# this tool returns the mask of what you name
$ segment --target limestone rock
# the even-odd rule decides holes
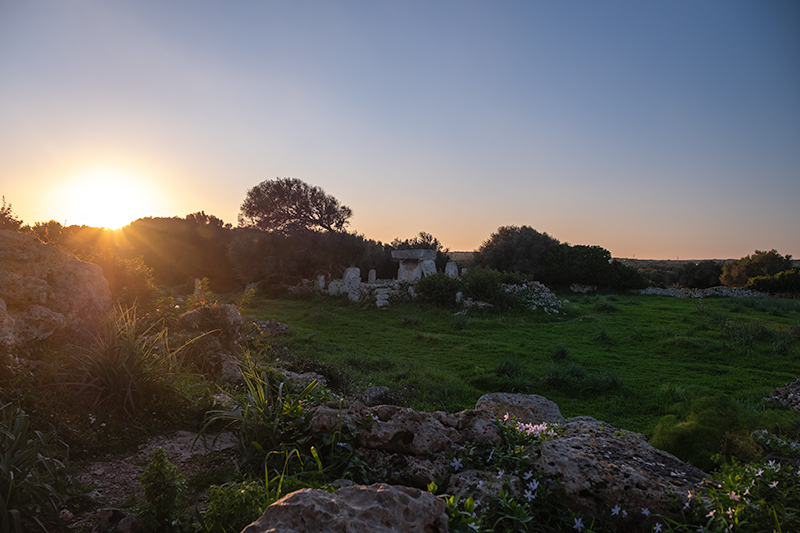
[[[345,271],[342,280],[345,288],[348,292],[357,287],[361,284],[361,273],[360,268],[356,267],[348,267]]]
[[[540,456],[535,463],[537,468],[552,476],[560,477],[568,504],[573,511],[597,513],[618,505],[631,511],[631,516],[641,516],[641,508],[647,508],[652,513],[669,514],[671,500],[677,496],[681,502],[686,501],[688,491],[695,490],[706,476],[702,471],[665,452],[650,446],[643,435],[618,429],[589,417],[575,417],[562,424],[564,432],[561,436],[542,442],[540,446]]]
[[[332,296],[337,296],[347,292],[344,283],[340,280],[334,280],[329,283],[328,288],[328,294]]]
[[[359,485],[341,488],[332,494],[317,489],[305,489],[291,493],[268,507],[260,519],[244,529],[242,533],[292,532],[303,533],[307,532],[380,533],[403,532],[434,533],[447,531],[447,518],[444,501],[431,494],[417,489],[383,484],[375,484],[368,486]]]
[[[423,276],[428,276],[436,273],[436,266],[434,260],[423,260],[420,264],[421,271]]]
[[[0,231],[0,298],[6,303],[6,314],[14,320],[14,331],[9,337],[10,322],[5,317],[3,329],[6,345],[24,346],[28,342],[44,339],[61,329],[71,329],[76,331],[93,332],[102,324],[111,308],[111,296],[108,284],[99,266],[81,261],[70,254],[50,245],[43,244],[32,236],[8,231]],[[43,320],[37,325],[36,320]]]
[[[418,261],[401,261],[399,266],[397,279],[400,281],[410,283],[414,283],[422,278],[422,269]]]
[[[428,249],[412,249],[410,250],[394,250],[390,253],[393,259],[417,261],[431,260],[435,260],[437,251]]]
[[[458,278],[458,268],[457,264],[453,261],[448,261],[445,267],[445,274],[452,278]]]
[[[490,393],[480,397],[476,404],[476,409],[485,411],[493,418],[503,418],[507,414],[516,418],[518,422],[529,424],[540,424],[546,422],[555,422],[562,423],[565,419],[561,414],[558,405],[544,397],[537,395],[531,395],[507,393]]]
[[[56,312],[46,307],[38,305],[27,306],[22,312],[14,315],[16,343],[22,345],[37,341],[43,340],[51,336],[52,334],[66,325],[66,319],[64,315]]]
[[[799,379],[783,387],[771,391],[767,398],[769,400],[777,401],[785,406],[796,410],[800,410],[800,379]]]
[[[370,269],[368,273],[368,283],[370,284],[374,284],[377,280],[377,273],[375,269]]]

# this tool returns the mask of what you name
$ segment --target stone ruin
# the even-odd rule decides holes
[[[399,294],[404,290],[408,290],[410,296],[414,298],[413,285],[423,277],[437,273],[435,264],[436,250],[414,249],[392,251],[392,258],[400,261],[397,279],[389,280],[377,279],[376,272],[373,268],[368,272],[367,283],[362,281],[360,267],[350,267],[346,269],[341,280],[333,280],[326,286],[325,276],[321,275],[315,280],[314,288],[333,296],[346,294],[351,301],[358,302],[375,297],[377,307],[385,307],[389,305],[390,298]],[[446,264],[445,272],[449,277],[457,278],[459,273],[457,264],[451,261]]]

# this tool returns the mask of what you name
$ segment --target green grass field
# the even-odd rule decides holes
[[[682,299],[658,296],[622,295],[596,296],[572,295],[562,314],[553,316],[538,312],[499,314],[480,312],[460,317],[439,309],[410,304],[397,305],[382,310],[372,307],[360,307],[340,299],[254,301],[248,312],[263,319],[274,318],[289,325],[291,334],[274,342],[283,343],[308,367],[335,369],[342,375],[341,386],[351,393],[372,385],[387,385],[399,402],[417,409],[454,411],[473,407],[480,394],[498,391],[540,394],[558,403],[565,417],[588,415],[622,428],[648,433],[674,403],[692,395],[723,392],[750,409],[760,409],[764,394],[800,377],[800,301],[781,299]]]

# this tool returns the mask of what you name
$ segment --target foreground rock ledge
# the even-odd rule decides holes
[[[268,507],[260,519],[244,529],[242,533],[304,533],[308,532],[333,533],[379,533],[402,532],[435,533],[448,531],[448,520],[444,501],[429,493],[414,488],[384,484],[374,484],[369,486],[354,486],[342,488],[331,494],[317,489],[305,489],[291,493]]]
[[[359,447],[354,452],[373,465],[392,465],[391,485],[351,486],[331,494],[316,490],[294,492],[268,508],[260,519],[242,533],[283,532],[366,532],[447,531],[444,503],[423,490],[430,481],[442,482],[448,493],[478,499],[495,495],[503,488],[496,471],[475,469],[455,473],[449,460],[451,451],[467,444],[492,447],[500,443],[500,435],[493,421],[508,413],[518,422],[527,424],[560,423],[561,435],[541,443],[529,456],[537,469],[560,481],[566,506],[573,512],[599,514],[618,505],[629,512],[629,518],[619,524],[619,531],[639,531],[643,519],[642,508],[654,513],[670,514],[673,501],[685,502],[690,491],[695,491],[706,476],[702,471],[648,444],[644,435],[619,429],[590,417],[577,417],[564,420],[556,404],[541,396],[495,393],[479,398],[475,409],[451,414],[440,412],[429,413],[388,405],[369,407],[356,403],[347,408],[335,403],[317,407],[312,415],[311,432],[333,432],[350,426],[362,428]],[[519,473],[509,473],[504,478],[519,498],[524,484]]]

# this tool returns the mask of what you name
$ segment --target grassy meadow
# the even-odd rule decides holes
[[[774,298],[760,299],[709,298],[701,300],[645,295],[564,295],[570,300],[558,316],[535,311],[500,314],[475,309],[464,315],[415,304],[396,304],[386,309],[357,306],[344,299],[288,300],[255,300],[247,312],[263,319],[273,318],[289,325],[290,335],[272,340],[287,346],[300,369],[316,369],[328,377],[333,388],[351,394],[375,384],[389,387],[394,401],[417,409],[454,411],[473,407],[481,394],[498,391],[540,394],[558,403],[564,416],[588,415],[621,428],[648,433],[673,404],[701,395],[725,393],[749,410],[763,409],[762,398],[772,390],[798,378],[800,367],[800,301]]]

